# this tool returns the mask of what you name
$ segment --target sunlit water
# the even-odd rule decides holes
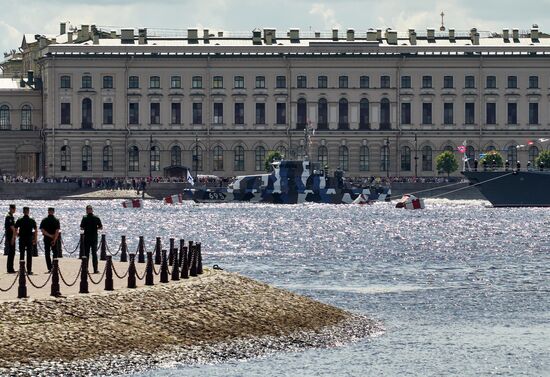
[[[183,366],[149,372],[141,376],[435,376],[447,375],[476,376],[482,375],[550,376],[550,211],[546,209],[489,209],[483,201],[428,201],[426,211],[397,210],[386,202],[368,206],[338,205],[281,205],[243,204],[166,206],[159,202],[146,202],[144,209],[123,209],[119,201],[94,202],[95,211],[102,219],[111,249],[117,249],[121,235],[128,235],[130,251],[136,249],[138,235],[145,235],[148,250],[152,250],[155,236],[183,238],[202,242],[206,265],[218,264],[224,268],[316,299],[354,312],[363,313],[383,323],[386,331],[380,336],[339,348],[310,350],[298,353],[282,353],[269,357],[215,365]],[[80,201],[28,202],[18,201],[17,205],[29,204],[34,217],[39,219],[49,205],[55,204],[64,229],[67,248],[73,248],[78,239],[78,225],[86,203]],[[9,203],[0,201],[3,208]]]

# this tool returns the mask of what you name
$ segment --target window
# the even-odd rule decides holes
[[[71,124],[71,103],[61,103],[61,120],[60,124],[67,125]],[[1,109],[0,112],[0,125],[1,123],[1,117],[2,119],[1,113]]]
[[[443,124],[448,125],[452,125],[454,122],[454,104],[452,103],[444,103],[444,105]]]
[[[91,99],[85,97],[82,101],[82,123],[81,125],[83,129],[89,129],[93,128],[92,119],[92,103]]]
[[[529,103],[529,124],[532,125],[537,125],[539,122],[539,116],[538,118],[539,108],[538,103]]]
[[[385,145],[381,147],[380,152],[380,171],[389,171],[390,157],[389,150],[389,146]]]
[[[113,148],[110,146],[105,146],[103,149],[103,171],[113,171]]]
[[[465,103],[465,124],[471,125],[475,123],[475,103],[471,102],[467,102],[469,103]]]
[[[517,123],[517,103],[511,103],[511,102],[507,104],[507,124],[514,125],[518,124]]]
[[[133,89],[138,89],[139,87],[139,77],[137,76],[129,76],[128,87],[128,88]]]
[[[152,146],[150,150],[150,170],[153,171],[160,171],[160,148],[157,146]]]
[[[128,153],[128,164],[129,162],[128,170],[132,172],[136,172],[139,171],[139,150],[137,146],[133,146],[129,148]]]
[[[235,103],[234,106],[234,123],[237,124],[244,124],[244,103]]]
[[[517,82],[517,76],[508,76],[507,79],[507,88],[512,89],[517,89],[518,87]]]
[[[202,124],[202,103],[193,103],[192,106],[192,112],[193,124]]]
[[[432,171],[433,169],[432,156],[432,148],[429,146],[424,146],[422,149],[422,170],[425,171]]]
[[[223,164],[223,148],[220,146],[216,146],[213,150],[213,170],[216,171],[221,171],[224,169]]]
[[[535,162],[539,154],[539,150],[537,146],[530,146],[528,152],[528,161],[530,161],[533,163]]]
[[[422,124],[427,125],[431,125],[432,123],[432,103],[423,103],[422,106]]]
[[[223,76],[214,76],[213,81],[213,88],[216,89],[223,89]]]
[[[71,169],[71,158],[70,147],[66,146],[62,146],[60,150],[60,167],[61,171],[70,171]]]
[[[488,145],[490,146],[487,146],[485,150],[486,152],[495,151],[496,149],[496,147],[492,145]]]
[[[339,149],[339,168],[344,171],[348,171],[349,169],[349,151],[347,147],[347,146],[342,145]]]
[[[193,164],[195,172],[203,170],[203,166],[202,149],[200,146],[194,146],[192,150],[192,156]]]
[[[364,145],[360,147],[359,160],[359,167],[360,171],[368,171],[369,169],[369,148],[365,145]]]
[[[286,103],[282,102],[284,103],[277,103],[276,108],[276,124],[286,124]]]
[[[0,107],[0,129],[10,129],[11,127],[10,114],[10,110],[8,106],[7,105],[3,105],[1,106]]]
[[[390,76],[384,75],[385,76],[381,76],[380,81],[380,87],[383,88],[390,88]]]
[[[171,124],[175,124],[177,125],[181,124],[181,103],[179,102],[175,102],[171,103]]]
[[[158,76],[152,76],[150,77],[149,88],[152,89],[158,89],[161,87],[160,82],[160,77]]]
[[[469,76],[465,76],[465,88],[468,89],[474,89],[475,87],[475,77],[470,75]]]
[[[84,89],[88,89],[92,88],[92,77],[89,75],[86,75],[82,76],[82,88]]]
[[[444,75],[443,85],[444,83],[443,87],[446,89],[450,89],[454,88],[454,80],[453,76],[447,76],[449,75],[445,76]]]
[[[255,150],[255,170],[258,171],[263,171],[265,167],[266,149],[262,146],[257,146]]]
[[[114,83],[113,76],[107,75],[109,76],[103,76],[103,89],[113,89],[114,87]]]
[[[170,87],[170,88],[175,89],[180,89],[182,81],[181,76],[171,76]]]
[[[369,76],[361,76],[360,79],[360,88],[365,89],[370,87],[370,81]]]
[[[388,130],[391,129],[390,116],[390,102],[387,98],[383,98],[380,103],[380,129]]]
[[[321,165],[322,169],[323,168],[326,166],[328,166],[328,151],[327,147],[322,145],[318,149],[318,161]]]
[[[307,121],[307,104],[305,99],[302,98],[297,101],[297,129],[304,129]]]
[[[348,88],[348,76],[339,76],[339,88]]]
[[[488,124],[492,125],[496,124],[496,103],[486,103],[486,124]]]
[[[428,88],[432,88],[432,76],[423,76],[422,79],[422,88],[426,89]]]
[[[411,103],[405,102],[401,104],[401,123],[405,125],[410,125],[411,123]]]
[[[328,107],[327,100],[323,98],[321,98],[318,102],[318,129],[328,129]]]
[[[176,145],[173,145],[170,151],[171,161],[171,166],[181,166],[181,153],[182,151],[180,146]]]
[[[237,171],[243,171],[245,167],[245,163],[244,148],[241,146],[236,146],[234,152],[234,170]]]
[[[217,102],[213,104],[213,123],[216,124],[223,124],[223,103],[219,102]]]
[[[256,76],[255,81],[255,88],[258,89],[264,89],[265,87],[265,76]]]
[[[103,124],[107,124],[109,125],[113,124],[113,103],[103,103]]]
[[[139,124],[139,103],[135,102],[131,102],[133,103],[129,103],[129,124],[135,125]]]
[[[156,102],[152,102],[154,103],[150,103],[150,124],[160,124],[160,103]]]
[[[235,76],[234,79],[234,88],[237,89],[241,89],[245,88],[244,76]]]
[[[302,75],[301,75],[297,77],[297,88],[307,88],[307,77]]]
[[[23,105],[21,109],[21,129],[24,130],[31,130],[32,128],[32,110],[30,106],[28,105]]]
[[[327,76],[318,76],[318,88],[327,88],[328,86],[328,80]]]
[[[276,88],[279,89],[286,88],[286,76],[277,76],[276,79]]]
[[[401,79],[401,88],[404,89],[409,89],[412,87],[411,80],[411,76],[402,76]]]
[[[192,79],[192,89],[202,89],[203,87],[202,80],[202,76],[193,76]]]
[[[401,149],[401,157],[400,155],[401,163],[401,171],[410,171],[411,169],[411,151],[410,147],[404,145]]]
[[[454,153],[454,148],[450,145],[446,145],[443,149],[443,151],[446,151]]]
[[[493,89],[497,88],[496,76],[487,76],[486,81],[486,88],[489,89]]]
[[[84,171],[91,171],[92,169],[92,151],[91,147],[86,145],[82,149],[82,163],[81,170]]]
[[[265,124],[266,120],[265,119],[265,114],[266,110],[265,107],[265,103],[256,103],[255,116],[256,114],[256,124]]]
[[[538,76],[529,76],[529,89],[538,89],[539,87],[539,80]]]
[[[349,109],[348,102],[346,99],[342,98],[339,102],[339,113],[338,128],[341,129],[349,129]]]
[[[359,128],[362,129],[369,129],[370,127],[370,121],[369,116],[370,114],[369,103],[368,99],[364,98],[360,100],[359,109]]]
[[[60,88],[62,88],[66,89],[71,88],[71,77],[67,75],[64,75],[60,77]]]
[[[517,160],[517,148],[514,144],[514,146],[509,146],[507,149],[507,161],[508,161],[512,164],[516,162]]]

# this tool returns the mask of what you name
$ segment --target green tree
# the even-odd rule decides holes
[[[270,172],[273,170],[271,163],[276,160],[280,160],[283,158],[282,154],[278,151],[270,151],[266,157],[265,160],[264,167],[265,171]]]
[[[536,166],[538,167],[541,161],[542,162],[543,162],[545,170],[546,168],[547,170],[550,166],[550,151],[541,151],[535,161]]]
[[[500,153],[496,151],[488,151],[490,152],[486,152],[484,156],[479,160],[479,164],[483,166],[485,161],[488,167],[496,166],[498,168],[503,167],[503,159]]]
[[[458,162],[454,153],[450,151],[445,151],[437,156],[436,161],[436,167],[439,172],[447,173],[448,177],[452,173],[458,169]]]

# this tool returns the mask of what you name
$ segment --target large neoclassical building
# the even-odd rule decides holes
[[[42,98],[33,108],[41,107],[37,150],[38,174],[50,176],[123,177],[164,176],[188,168],[201,174],[230,176],[262,172],[267,152],[278,149],[288,158],[308,157],[332,169],[341,168],[350,176],[437,176],[435,157],[444,150],[456,151],[465,142],[467,155],[472,160],[485,150],[499,149],[506,160],[527,162],[548,146],[542,140],[550,137],[550,39],[535,26],[530,30],[506,29],[497,34],[472,30],[467,32],[426,30],[401,32],[390,30],[311,32],[266,29],[243,33],[190,29],[168,34],[158,30],[136,29],[109,30],[85,25],[67,30],[63,23],[58,36],[25,35],[17,63],[8,59],[3,66],[25,84]],[[0,89],[0,127],[6,112],[21,112],[20,103],[9,105]],[[309,143],[303,138],[306,127],[312,135]],[[25,77],[28,70],[34,71],[34,78]]]

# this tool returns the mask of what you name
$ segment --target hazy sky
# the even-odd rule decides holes
[[[53,34],[58,32],[60,21],[70,21],[72,25],[95,24],[99,26],[164,28],[185,29],[189,27],[203,27],[239,31],[249,31],[257,27],[272,27],[284,30],[295,27],[305,30],[328,30],[334,27],[366,30],[371,27],[392,28],[405,31],[410,28],[440,27],[440,11],[445,11],[445,24],[458,30],[468,30],[473,27],[483,30],[497,31],[506,28],[529,29],[533,23],[537,23],[542,31],[550,31],[550,0],[445,0],[335,0],[331,1],[311,0],[121,0],[114,1],[100,0],[0,0],[0,52],[19,47],[23,33]]]

